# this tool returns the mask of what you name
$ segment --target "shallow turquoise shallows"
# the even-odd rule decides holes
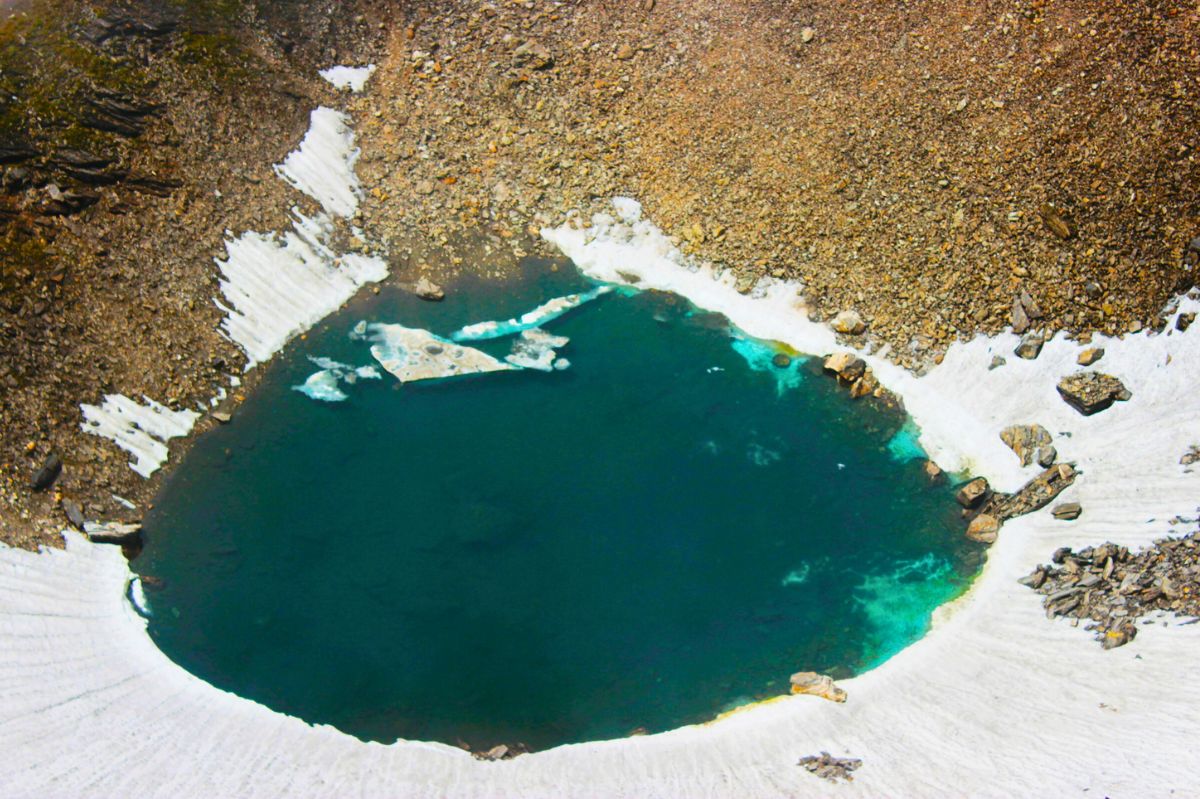
[[[872,667],[925,633],[932,609],[962,591],[981,560],[978,547],[965,540],[949,487],[929,484],[902,414],[850,399],[812,360],[777,366],[770,345],[737,337],[724,320],[666,294],[610,292],[545,325],[548,332],[569,337],[566,371],[511,371],[400,385],[390,374],[339,384],[346,400],[323,403],[292,389],[317,370],[310,355],[358,367],[374,364],[368,343],[348,336],[360,319],[425,328],[445,337],[467,323],[515,318],[548,299],[590,287],[572,268],[530,261],[527,275],[506,285],[462,284],[436,305],[392,289],[361,298],[281,353],[229,425],[204,434],[164,485],[146,522],[147,548],[133,566],[145,576],[152,637],[167,654],[202,679],[273,708],[371,740],[421,739],[483,747],[521,742],[535,748],[698,723],[737,705],[787,692],[789,673],[812,669],[843,677]],[[499,357],[509,352],[510,337],[472,343]]]

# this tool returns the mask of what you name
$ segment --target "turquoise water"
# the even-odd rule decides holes
[[[774,347],[732,335],[725,320],[663,293],[607,294],[546,325],[548,332],[569,337],[566,371],[511,371],[400,385],[391,375],[336,384],[343,402],[320,402],[293,390],[329,359],[352,368],[372,365],[367,343],[348,336],[359,320],[400,323],[446,336],[468,323],[515,318],[552,297],[590,288],[573,270],[530,261],[527,275],[501,287],[464,283],[441,304],[426,304],[394,289],[361,298],[280,354],[230,424],[205,433],[167,481],[146,521],[147,548],[133,567],[147,579],[151,636],[170,657],[211,683],[279,710],[371,740],[426,739],[479,746],[523,742],[534,748],[701,722],[738,703],[785,693],[794,670],[818,670],[844,677],[877,664],[924,633],[932,609],[961,590],[979,565],[980,548],[965,540],[949,487],[931,486],[909,448],[891,445],[906,419],[866,402],[852,403],[813,359],[773,363]],[[500,358],[508,352],[511,338],[472,343]]]

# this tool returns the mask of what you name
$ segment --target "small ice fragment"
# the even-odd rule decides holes
[[[310,375],[303,385],[293,386],[294,390],[298,391],[313,399],[328,402],[344,401],[348,396],[338,386],[338,378],[332,370],[324,369]]]
[[[144,617],[153,616],[146,599],[142,582],[140,578],[135,576],[130,582],[129,589],[129,597],[136,610]]]
[[[555,360],[553,364],[553,368],[558,371],[563,371],[570,368],[571,364],[568,359],[560,357]]]
[[[519,368],[526,368],[549,372],[555,368],[556,353],[555,349],[566,345],[569,341],[568,337],[556,336],[538,328],[523,331],[513,345],[511,354],[504,358],[508,363]]]
[[[354,340],[366,339],[367,335],[368,324],[365,320],[361,320],[353,327],[348,337]]]
[[[133,510],[137,508],[136,504],[125,498],[115,494],[111,494],[111,497],[117,502],[128,509]]]

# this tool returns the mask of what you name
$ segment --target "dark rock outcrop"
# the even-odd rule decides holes
[[[31,488],[35,491],[43,491],[51,487],[61,474],[63,466],[61,459],[57,454],[51,453],[33,474],[30,483]]]
[[[83,529],[92,543],[102,543],[123,546],[136,545],[140,543],[142,527],[140,523],[131,523],[111,521],[107,522],[86,522]]]
[[[1085,371],[1076,373],[1062,379],[1057,386],[1057,390],[1064,400],[1083,415],[1091,415],[1107,409],[1116,401],[1127,401],[1132,395],[1119,379],[1113,376],[1093,371]]]

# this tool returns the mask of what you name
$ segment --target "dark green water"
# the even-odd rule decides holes
[[[315,369],[308,354],[362,366],[373,362],[364,343],[346,337],[358,319],[401,323],[446,334],[465,323],[506,318],[587,284],[571,270],[530,263],[527,279],[504,287],[462,286],[436,306],[390,290],[359,300],[282,353],[231,424],[203,435],[164,486],[146,522],[147,548],[133,566],[164,584],[148,591],[152,637],[172,659],[214,684],[311,722],[327,723],[368,740],[429,739],[483,746],[521,741],[535,748],[704,721],[737,704],[786,692],[789,673],[804,669],[847,675],[875,665],[925,632],[932,609],[962,590],[979,563],[979,549],[964,539],[949,487],[930,487],[918,460],[897,462],[895,435],[905,419],[862,402],[853,403],[809,362],[778,371],[763,348],[739,343],[758,369],[734,349],[723,317],[697,312],[667,294],[608,295],[546,326],[568,337],[569,371],[496,373],[400,387],[391,376],[350,386],[345,403],[319,403],[291,389]],[[508,339],[480,346],[503,355]]]

